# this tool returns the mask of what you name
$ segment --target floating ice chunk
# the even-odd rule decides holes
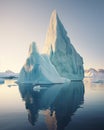
[[[47,87],[40,87],[40,85],[36,85],[38,86],[33,87],[33,91],[39,91],[45,89],[47,89]]]

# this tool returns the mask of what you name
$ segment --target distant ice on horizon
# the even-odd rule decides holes
[[[17,78],[18,77],[18,73],[15,73],[10,70],[6,70],[5,72],[0,72],[0,78],[8,78],[12,77]]]
[[[85,71],[85,76],[86,78],[90,78],[90,81],[94,83],[104,83],[104,70],[103,69],[97,70],[96,70],[92,68],[90,68],[90,69]]]

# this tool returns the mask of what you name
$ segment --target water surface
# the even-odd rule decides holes
[[[85,80],[83,84],[83,82],[74,82],[63,84],[58,84],[47,86],[49,85],[43,85],[35,87],[30,85],[24,86],[26,85],[16,85],[14,80],[5,80],[5,83],[0,85],[0,130],[104,130],[104,84],[92,84],[87,80]]]

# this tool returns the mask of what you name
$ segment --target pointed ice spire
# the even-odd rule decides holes
[[[28,58],[27,57],[26,62],[24,66],[25,70],[30,72],[30,70],[31,72],[34,66],[34,64],[39,64],[39,53],[37,49],[36,44],[35,42],[32,42],[29,47]]]
[[[55,18],[57,15],[56,9],[55,11],[54,9],[51,15],[51,18]]]
[[[43,51],[43,53],[47,53],[49,56],[51,48],[54,52],[56,48],[56,43],[57,37],[59,40],[61,36],[62,39],[63,35],[66,37],[67,37],[67,33],[66,30],[65,30],[63,25],[60,20],[56,11],[55,9],[52,13],[50,20],[49,27],[46,35],[45,44]]]
[[[52,23],[58,22],[56,21],[60,18],[58,18],[58,15],[56,11],[57,10],[54,10],[51,15],[50,21],[50,25]]]
[[[29,51],[29,56],[34,53],[38,53],[37,46],[36,48],[36,44],[37,43],[33,42],[30,44]]]
[[[83,79],[84,76],[83,61],[82,57],[78,54],[73,45],[72,45],[65,29],[55,10],[52,13],[50,20],[50,22],[46,37],[43,53],[47,54],[49,56],[52,63],[55,67],[59,74],[63,77],[64,77],[72,79]]]

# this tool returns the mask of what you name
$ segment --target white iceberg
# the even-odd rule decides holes
[[[104,83],[104,73],[100,72],[97,72],[96,75],[93,76],[92,81],[92,82],[99,83]]]
[[[69,37],[68,39],[67,33],[56,12],[57,11],[53,11],[50,21],[49,27],[48,30],[46,37],[44,49],[43,50],[43,54],[47,54],[49,56],[52,63],[53,64],[60,75],[60,76],[73,80],[83,80],[84,76],[83,62],[83,58],[79,55],[71,43]]]
[[[85,77],[88,78],[92,78],[97,74],[97,70],[96,70],[92,68],[89,68],[91,69],[85,70]]]
[[[29,51],[29,55],[24,66],[22,68],[19,75],[18,82],[19,83],[31,83],[35,85],[36,84],[44,84],[59,83],[63,83],[68,81],[69,83],[69,80],[65,78],[63,78],[59,75],[54,66],[55,65],[52,65],[48,57],[49,56],[44,55],[40,55],[37,50],[36,45],[36,44],[34,41],[30,46]]]
[[[11,71],[12,70],[7,70],[4,72],[0,72],[0,77],[3,78],[9,78],[7,79],[17,78],[18,76],[18,74]]]
[[[88,69],[90,70],[85,70],[85,76],[86,78],[90,78],[90,81],[94,83],[104,83],[104,70],[102,69],[96,70],[92,68]]]

